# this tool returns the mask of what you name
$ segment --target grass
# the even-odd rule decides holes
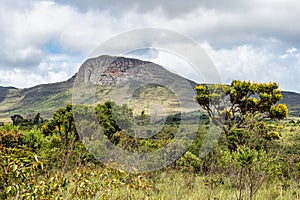
[[[161,172],[154,172],[152,176],[147,179],[147,182],[151,185],[145,189],[141,188],[135,189],[126,184],[117,189],[109,188],[100,188],[93,199],[109,199],[113,200],[124,199],[131,199],[176,200],[212,199],[219,200],[235,200],[238,196],[238,189],[231,186],[227,179],[223,179],[224,182],[213,182],[211,177],[195,174],[188,172],[184,173],[178,171],[169,170]],[[300,184],[292,181],[285,184],[287,185],[278,184],[278,181],[271,181],[264,184],[260,190],[254,195],[254,200],[263,200],[284,199],[282,200],[300,199]],[[79,197],[68,198],[69,191],[73,188],[68,188],[62,195],[64,199],[82,199]],[[243,199],[247,199],[247,195],[245,192]],[[75,185],[71,186],[75,188]]]

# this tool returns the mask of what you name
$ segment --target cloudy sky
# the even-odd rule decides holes
[[[202,0],[181,1],[177,0],[161,2],[156,0],[150,1],[142,1],[124,0],[119,3],[107,0],[59,0],[47,1],[25,0],[0,0],[0,86],[28,87],[43,83],[62,81],[72,76],[95,48],[112,37],[124,32],[142,28],[162,28],[174,31],[193,39],[208,55],[218,70],[223,82],[228,83],[233,79],[241,79],[264,82],[275,81],[280,83],[282,89],[300,92],[300,2],[295,0],[262,0],[228,1],[222,0],[216,1]],[[182,66],[182,72],[187,71]],[[165,61],[168,56],[164,56]]]

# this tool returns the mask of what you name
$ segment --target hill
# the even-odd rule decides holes
[[[151,62],[136,59],[120,57],[115,57],[103,55],[96,58],[92,58],[85,61],[80,68],[79,72],[69,79],[63,82],[38,85],[34,87],[23,89],[0,87],[0,119],[7,119],[14,114],[20,114],[24,116],[39,112],[43,118],[50,118],[55,110],[72,102],[72,95],[76,97],[74,89],[78,88],[78,83],[89,83],[88,87],[83,91],[89,91],[92,85],[97,87],[93,94],[97,96],[97,103],[112,99],[120,104],[124,103],[128,103],[129,97],[133,97],[129,103],[134,107],[136,112],[150,108],[151,104],[172,108],[165,113],[177,113],[180,101],[188,109],[196,106],[183,102],[190,102],[194,94],[186,91],[190,91],[197,84],[193,82],[170,72],[161,66]],[[83,90],[79,90],[79,95],[82,95]],[[114,99],[121,95],[121,99]],[[178,101],[178,96],[183,98]],[[171,87],[173,91],[166,89]],[[143,106],[138,102],[143,102]]]
[[[172,110],[165,110],[166,113],[174,113],[178,112],[179,104],[184,105],[187,112],[195,109],[195,105],[190,104],[190,99],[192,99],[194,94],[189,91],[197,84],[192,81],[188,80],[178,75],[174,74],[157,64],[150,62],[136,59],[103,55],[96,58],[92,58],[85,61],[80,68],[78,73],[66,81],[55,83],[38,85],[34,87],[23,89],[19,89],[12,87],[0,87],[0,121],[6,121],[14,114],[20,114],[24,116],[39,112],[45,118],[50,118],[55,110],[72,102],[72,93],[73,99],[78,100],[78,95],[83,95],[83,91],[79,83],[83,83],[87,84],[84,91],[89,91],[95,93],[93,101],[99,102],[111,99],[117,101],[131,104],[134,108],[136,112],[149,109],[152,104],[156,104],[158,110],[164,108],[169,108]],[[283,91],[283,98],[282,102],[287,104],[289,108],[291,116],[300,116],[300,94]],[[80,103],[89,102],[91,99],[83,98],[80,99]],[[85,93],[90,98],[91,93]],[[90,87],[95,85],[96,88]],[[165,89],[170,87],[171,90]]]
[[[22,89],[12,88],[8,88],[0,87],[0,118],[9,118],[11,115],[16,114],[26,115],[39,112],[45,117],[50,118],[52,114],[56,109],[60,107],[64,107],[66,103],[70,102],[71,96],[71,88],[73,87],[75,76],[66,81],[57,83],[47,84],[38,85],[30,88]]]
[[[281,103],[286,103],[289,109],[289,115],[292,116],[300,117],[300,94],[294,92],[284,91],[282,92],[283,98],[281,101]]]

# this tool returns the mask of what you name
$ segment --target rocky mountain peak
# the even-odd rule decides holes
[[[154,64],[148,61],[144,61],[137,59],[121,57],[110,56],[106,55],[103,55],[98,57],[89,59],[83,63],[79,71],[78,76],[79,79],[83,79],[79,81],[87,82],[99,85],[109,85],[114,84],[121,81],[129,76],[134,76],[139,70],[139,68],[144,67],[148,64]]]

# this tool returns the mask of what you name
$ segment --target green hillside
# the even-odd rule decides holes
[[[0,118],[4,120],[8,118],[14,114],[20,114],[25,116],[34,113],[40,112],[44,118],[50,118],[55,110],[57,110],[57,108],[64,107],[66,104],[71,102],[71,92],[75,76],[72,77],[72,78],[66,81],[58,83],[48,84],[39,85],[31,88],[21,89],[0,87]]]
[[[144,78],[149,78],[153,80],[170,79],[176,80],[176,85],[168,85],[177,89],[176,93],[186,98],[186,102],[190,102],[193,96],[190,92],[186,93],[187,89],[184,84],[189,83],[193,89],[197,84],[180,76],[171,73],[162,67],[153,63],[129,58],[105,56],[100,57],[87,60],[81,67],[81,71],[94,70],[95,77],[105,77],[105,82],[98,84],[96,92],[96,97],[99,102],[107,101],[114,95],[112,85],[104,85],[109,81],[114,81],[119,80],[119,82],[134,77],[138,74],[139,81],[142,82]],[[10,122],[10,116],[16,114],[20,114],[25,117],[32,114],[41,113],[42,117],[47,119],[51,118],[54,111],[72,102],[72,94],[77,74],[68,80],[63,82],[38,85],[34,87],[22,89],[18,89],[13,87],[0,87],[0,121]],[[158,86],[147,86],[148,88],[139,89],[132,94],[133,98],[129,104],[132,104],[137,113],[144,109],[149,109],[140,107],[139,102],[143,102],[143,105],[147,107],[151,104],[162,105],[166,108],[171,108],[172,111],[166,111],[174,114],[178,103],[174,99],[170,98],[172,92]],[[287,104],[289,111],[289,116],[294,117],[300,117],[300,94],[293,92],[287,92],[283,91],[283,100],[280,102]],[[128,87],[121,84],[123,89],[117,90],[123,98],[125,96],[129,97],[124,90]],[[192,111],[196,108],[192,105],[186,105],[185,111]],[[89,74],[90,81],[96,83],[91,74]],[[81,74],[80,78],[85,77]]]
[[[282,92],[283,98],[281,102],[287,104],[287,105],[289,109],[289,116],[291,116],[300,117],[300,94],[294,92],[290,92],[284,91]]]

